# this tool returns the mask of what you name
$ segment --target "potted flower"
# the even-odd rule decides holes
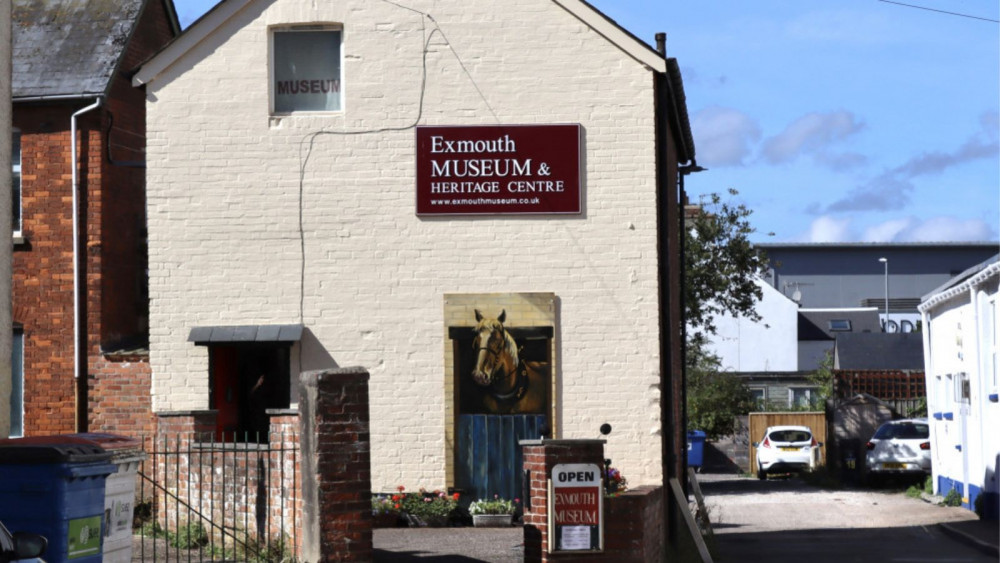
[[[371,507],[373,516],[374,526],[378,528],[395,527],[398,523],[400,516],[400,505],[399,501],[401,497],[398,495],[391,495],[374,494],[371,499]]]
[[[608,466],[606,471],[605,492],[605,496],[616,496],[627,490],[627,480],[619,470],[613,467]]]
[[[429,527],[439,527],[446,526],[458,507],[459,493],[447,494],[441,491],[429,492],[423,489],[416,493],[404,493],[404,487],[398,487],[399,494],[392,497],[399,497],[400,510],[406,518],[410,526]]]
[[[513,517],[517,510],[519,499],[508,500],[502,498],[495,494],[493,499],[480,499],[471,503],[469,507],[469,512],[473,518],[473,523],[475,527],[507,527],[511,526]]]

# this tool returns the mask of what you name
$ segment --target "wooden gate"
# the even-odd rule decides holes
[[[749,414],[749,439],[750,443],[749,458],[749,466],[752,471],[756,471],[756,449],[753,444],[763,440],[766,428],[773,426],[805,426],[810,428],[815,439],[823,445],[820,450],[819,465],[826,465],[828,452],[827,423],[825,412],[755,412]]]
[[[522,498],[522,452],[519,440],[539,439],[546,419],[546,415],[536,414],[495,415],[476,414],[458,416],[456,455],[456,486],[475,499],[492,498],[494,494],[507,499]]]

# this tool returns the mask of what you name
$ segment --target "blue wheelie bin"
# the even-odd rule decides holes
[[[696,472],[700,471],[703,464],[704,454],[704,445],[706,436],[705,432],[698,430],[692,430],[687,433],[687,448],[688,466],[695,468]]]
[[[102,547],[106,477],[116,471],[116,466],[110,462],[111,454],[91,441],[64,436],[46,436],[42,437],[0,440],[0,520],[10,529],[39,534],[48,539],[48,545],[44,558],[51,563],[101,563]]]

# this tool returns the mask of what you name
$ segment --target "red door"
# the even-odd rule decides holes
[[[239,355],[236,347],[220,346],[212,346],[211,350],[212,396],[212,408],[218,411],[216,430],[216,439],[224,442],[227,435],[231,440],[239,428],[240,404]]]

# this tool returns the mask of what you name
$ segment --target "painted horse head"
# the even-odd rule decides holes
[[[476,362],[472,374],[474,381],[481,386],[489,386],[508,378],[516,372],[519,362],[517,346],[514,339],[504,327],[505,315],[505,310],[495,319],[484,318],[481,312],[476,308],[475,313],[477,324],[474,330],[475,334],[473,345],[476,351]]]

